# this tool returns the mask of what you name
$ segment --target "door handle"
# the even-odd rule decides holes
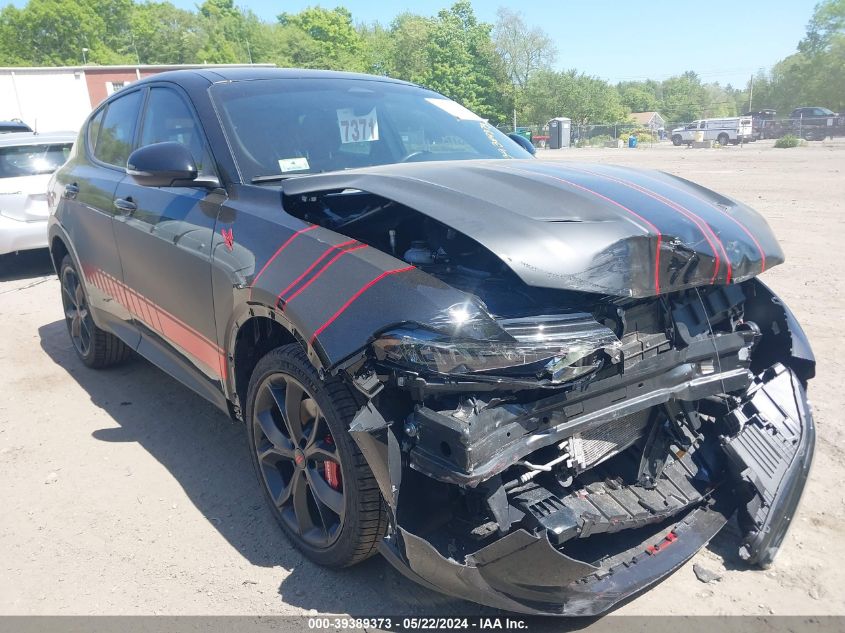
[[[79,192],[79,188],[76,182],[65,186],[64,191],[64,197],[68,199],[75,199]]]
[[[130,215],[137,210],[137,204],[133,201],[131,197],[125,198],[118,198],[114,200],[114,208],[124,215]]]

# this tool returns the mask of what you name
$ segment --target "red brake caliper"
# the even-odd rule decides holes
[[[324,472],[325,478],[330,487],[336,490],[340,490],[341,486],[341,476],[339,464],[334,461],[324,461]],[[327,435],[324,440],[327,444],[331,445],[335,444],[331,435]]]

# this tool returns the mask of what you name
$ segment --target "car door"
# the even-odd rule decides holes
[[[140,339],[122,292],[123,271],[113,228],[115,209],[113,205],[114,193],[119,183],[125,176],[125,164],[133,146],[143,95],[143,90],[131,90],[105,104],[91,118],[79,140],[83,147],[78,147],[67,164],[57,173],[58,217],[63,228],[68,235],[86,283],[88,298],[94,320],[100,327],[112,331],[131,347],[136,347]]]
[[[158,187],[142,186],[127,175],[116,188],[113,205],[120,211],[115,220],[115,235],[122,262],[125,282],[131,293],[133,317],[142,336],[138,351],[183,382],[214,401],[221,399],[222,353],[217,343],[211,282],[211,258],[216,214],[225,197],[223,190],[200,186]],[[215,176],[211,155],[201,126],[186,96],[175,85],[153,85],[148,91],[141,119],[137,145],[141,147],[160,142],[178,142],[188,147],[194,158],[201,176]]]

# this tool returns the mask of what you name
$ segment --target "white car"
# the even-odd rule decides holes
[[[46,190],[51,174],[67,160],[77,135],[71,131],[41,134],[27,133],[12,133],[0,135],[0,255],[25,250],[47,247],[47,223],[48,210]]]

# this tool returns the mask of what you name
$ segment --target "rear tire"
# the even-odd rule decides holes
[[[293,545],[315,563],[332,568],[342,568],[358,563],[375,554],[386,529],[387,516],[377,483],[365,459],[347,429],[359,407],[348,387],[338,378],[321,379],[299,344],[293,343],[272,350],[259,361],[252,375],[247,396],[245,424],[252,463],[271,511]]]
[[[131,349],[116,336],[97,327],[92,318],[88,298],[81,278],[69,255],[65,255],[59,269],[59,274],[66,325],[76,354],[85,365],[91,368],[99,369],[119,364],[127,360],[131,355]]]
[[[730,140],[728,135],[724,133],[720,133],[717,138],[717,142],[722,146],[727,146]]]

